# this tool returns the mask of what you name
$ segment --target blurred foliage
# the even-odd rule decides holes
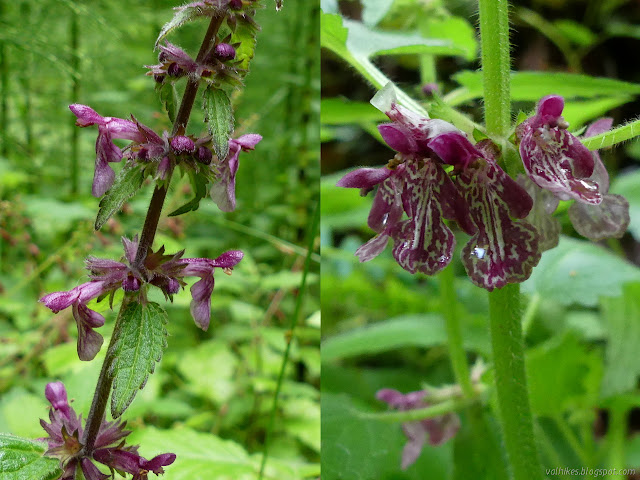
[[[233,98],[237,135],[256,132],[265,137],[254,152],[241,154],[237,183],[237,210],[225,215],[206,197],[196,212],[161,220],[155,244],[170,252],[186,249],[186,257],[215,257],[228,249],[242,249],[246,255],[230,277],[218,275],[212,301],[212,323],[207,333],[196,328],[189,313],[189,288],[176,295],[172,304],[151,296],[168,311],[168,347],[161,362],[125,415],[145,456],[173,450],[179,458],[166,472],[165,479],[256,478],[278,375],[287,341],[292,341],[292,353],[286,369],[264,478],[297,479],[319,476],[320,335],[318,257],[314,252],[298,326],[292,336],[290,328],[303,268],[313,214],[319,198],[319,94],[318,9],[309,2],[291,2],[277,13],[271,0],[255,16],[262,29],[245,89]],[[0,142],[0,431],[28,437],[44,436],[37,419],[48,416],[44,388],[48,381],[63,380],[78,412],[87,414],[104,351],[90,363],[79,362],[76,352],[76,326],[69,310],[53,315],[36,300],[49,291],[68,290],[86,279],[82,259],[88,255],[118,259],[123,255],[119,237],[139,233],[152,191],[149,184],[98,232],[92,231],[99,201],[91,196],[96,129],[78,129],[67,106],[75,101],[87,104],[103,115],[127,118],[130,114],[159,132],[171,126],[144,68],[158,61],[152,46],[161,27],[173,14],[174,1],[158,0],[147,2],[49,0],[0,2]],[[170,40],[194,54],[207,26],[201,19],[170,35]],[[169,213],[193,197],[188,180],[175,177],[164,210]],[[187,132],[199,135],[206,131],[199,97]],[[101,333],[108,337],[115,315],[105,303],[92,303],[108,320]],[[72,183],[77,161],[77,192]]]
[[[353,252],[374,235],[366,223],[373,196],[361,197],[354,190],[335,187],[337,180],[356,166],[382,166],[394,155],[377,134],[376,125],[387,120],[368,103],[375,90],[351,70],[363,71],[359,48],[350,49],[356,35],[366,39],[366,28],[378,35],[421,35],[429,40],[421,48],[405,46],[406,51],[379,52],[374,65],[435,116],[455,122],[452,106],[476,122],[482,119],[482,87],[478,60],[462,52],[475,51],[473,31],[477,20],[477,2],[469,0],[364,0],[338,1],[323,0],[323,32],[333,43],[322,52],[322,280],[323,341],[322,388],[323,477],[327,480],[349,479],[374,480],[493,478],[489,459],[498,463],[505,451],[491,450],[489,436],[497,435],[496,406],[493,392],[480,411],[492,431],[482,438],[472,436],[473,410],[460,412],[463,427],[454,440],[438,447],[425,447],[417,462],[405,471],[400,470],[401,450],[406,440],[399,425],[372,419],[369,415],[386,407],[375,399],[376,390],[388,387],[407,392],[454,383],[449,360],[443,313],[454,308],[462,323],[464,344],[470,366],[479,361],[489,366],[482,383],[492,385],[487,293],[471,284],[463,270],[458,246],[452,262],[458,304],[443,304],[439,278],[408,274],[395,263],[389,248],[372,261],[361,264]],[[640,142],[635,140],[621,148],[600,151],[611,176],[611,192],[627,196],[632,220],[627,234],[621,239],[594,244],[578,237],[567,217],[568,202],[563,202],[556,214],[564,230],[559,246],[543,255],[531,278],[523,284],[523,326],[527,348],[526,361],[537,435],[545,467],[634,468],[640,475],[639,370],[636,351],[640,321],[637,298],[640,278],[640,169]],[[531,111],[540,97],[553,92],[567,97],[565,116],[575,132],[602,115],[614,116],[614,125],[636,118],[639,109],[640,69],[628,62],[628,53],[638,48],[640,7],[631,1],[538,0],[513,2],[513,116]],[[440,40],[466,47],[459,52],[426,52],[425,47]],[[436,81],[440,90],[435,98],[422,93],[421,85]],[[548,475],[554,479],[593,479],[592,475]],[[481,451],[486,472],[478,472],[473,457]],[[458,245],[464,245],[464,235],[458,232]],[[343,62],[352,55],[352,65]]]

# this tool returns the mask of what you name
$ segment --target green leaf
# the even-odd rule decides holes
[[[600,296],[618,296],[622,294],[622,288],[625,283],[640,280],[640,269],[627,262],[601,247],[592,243],[562,236],[557,247],[544,253],[539,264],[534,270],[529,280],[522,284],[524,292],[538,294],[547,301],[554,301],[564,305],[579,304],[592,307],[596,306]]]
[[[100,201],[98,214],[95,223],[95,230],[99,230],[122,206],[131,197],[140,189],[144,177],[142,167],[133,163],[128,163],[123,166],[115,180],[114,184],[111,188]]]
[[[598,38],[591,30],[584,25],[569,19],[565,19],[561,20],[558,20],[554,22],[555,27],[570,41],[578,46],[587,47],[593,44]]]
[[[344,394],[322,393],[322,478],[326,480],[352,480],[393,479],[407,480],[440,479],[448,478],[452,460],[452,441],[437,447],[425,447],[415,464],[404,473],[400,473],[401,453],[406,440],[399,424],[364,418],[360,415],[366,407],[356,404],[352,398]]]
[[[47,410],[48,403],[43,395],[37,395],[27,391],[20,387],[16,387],[3,393],[0,402],[0,431],[5,431],[17,435],[35,438],[44,435],[42,428],[38,422],[37,418],[44,415]]]
[[[417,33],[395,33],[376,30],[367,27],[360,22],[344,19],[343,23],[349,32],[347,42],[347,47],[352,54],[369,58],[382,55],[413,54],[421,54],[465,56],[467,52],[461,47],[454,44],[452,40],[436,38],[426,38]]]
[[[230,99],[227,93],[223,90],[209,86],[204,93],[204,98],[205,120],[208,124],[208,129],[213,138],[214,147],[216,154],[221,161],[225,159],[229,150],[229,140],[233,127],[233,113]]]
[[[587,408],[597,400],[599,384],[591,379],[594,371],[599,379],[601,375],[601,362],[599,353],[590,349],[586,344],[580,342],[576,335],[572,332],[567,332],[561,336],[554,336],[548,341],[528,351],[526,357],[526,364],[532,410],[534,414],[541,416],[553,416],[568,410],[572,411],[579,407]]]
[[[240,43],[239,47],[236,50],[235,62],[238,67],[243,70],[239,72],[241,77],[244,77],[248,71],[249,65],[254,56],[258,31],[254,23],[244,20],[244,17],[237,17],[238,21],[235,30],[232,35],[231,42],[233,44]]]
[[[160,42],[172,31],[177,28],[178,28],[187,22],[199,16],[198,9],[193,7],[191,8],[186,8],[182,10],[175,13],[173,18],[163,26],[156,40],[155,44],[155,48],[157,48]]]
[[[627,174],[621,175],[616,178],[610,190],[613,193],[622,195],[629,201],[629,209],[630,219],[629,230],[636,240],[640,241],[640,170],[636,170]]]
[[[136,302],[130,302],[122,313],[119,320],[120,330],[113,333],[119,335],[110,353],[115,359],[108,373],[114,377],[111,410],[113,418],[119,418],[133,400],[138,390],[143,388],[149,376],[154,370],[156,362],[160,361],[163,351],[167,344],[166,339],[167,333],[165,327],[167,320],[167,313],[156,303],[150,303],[143,305]]]
[[[428,33],[428,37],[438,38],[448,40],[454,45],[460,48],[465,59],[471,61],[476,58],[478,47],[478,41],[475,28],[464,18],[452,16],[441,17],[437,16],[425,16],[420,20],[424,22],[423,34]]]
[[[366,122],[381,122],[388,121],[388,117],[370,104],[370,103],[350,101],[343,98],[323,98],[321,101],[321,123],[328,125],[359,124]]]
[[[205,177],[189,169],[189,178],[194,194],[194,198],[174,211],[168,214],[168,216],[177,216],[191,211],[195,211],[199,208],[200,202],[207,194],[207,181]]]
[[[45,444],[7,434],[0,433],[0,480],[52,480],[58,478],[62,473],[59,460],[54,458],[42,457],[46,448]]]
[[[601,302],[608,339],[606,349],[605,373],[602,386],[602,398],[622,393],[630,392],[635,389],[640,371],[640,357],[638,353],[638,344],[640,344],[640,283],[625,285],[622,298],[603,298]]]
[[[156,86],[156,90],[159,94],[160,100],[168,115],[169,119],[172,123],[175,122],[176,113],[177,105],[179,104],[179,100],[176,88],[175,87],[175,83],[170,81],[166,81],[161,84]]]
[[[511,98],[515,101],[532,101],[536,102],[545,95],[554,94],[560,95],[567,99],[625,96],[640,94],[640,84],[633,83],[607,78],[595,77],[579,74],[544,72],[533,72],[524,71],[511,73]],[[482,97],[483,93],[482,72],[463,71],[452,76],[465,89],[459,89],[446,96],[448,103],[455,105]]]
[[[401,316],[368,326],[354,329],[327,339],[322,343],[322,361],[325,362],[362,355],[371,355],[412,346],[428,348],[433,346],[446,344],[447,337],[443,318],[437,314],[423,314]],[[464,345],[470,350],[485,352],[489,350],[487,336],[483,326],[470,324],[465,326]]]

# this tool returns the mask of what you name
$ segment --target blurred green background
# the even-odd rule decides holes
[[[266,478],[299,479],[319,475],[320,432],[319,419],[319,255],[314,252],[306,291],[299,291],[309,236],[317,237],[311,227],[319,191],[319,82],[318,7],[311,2],[290,2],[278,13],[272,0],[265,0],[255,19],[262,27],[245,90],[235,95],[236,135],[259,132],[264,138],[255,151],[241,154],[237,183],[237,210],[225,215],[206,197],[197,212],[161,220],[155,246],[164,245],[168,252],[186,249],[185,257],[215,257],[228,249],[242,249],[246,255],[230,277],[218,272],[212,302],[212,324],[206,333],[198,329],[189,315],[189,288],[175,296],[172,305],[156,298],[169,311],[169,345],[155,373],[125,415],[144,456],[171,450],[179,455],[164,479],[256,478],[276,384],[298,293],[304,296],[275,421]],[[87,280],[82,261],[88,255],[118,259],[123,255],[119,237],[139,233],[153,188],[148,184],[99,232],[92,231],[99,200],[90,195],[95,156],[96,128],[79,129],[67,105],[77,102],[87,104],[103,115],[126,118],[131,114],[158,132],[171,127],[143,66],[158,63],[153,46],[161,26],[171,18],[176,2],[159,0],[144,2],[107,1],[83,2],[59,0],[2,2],[0,10],[0,431],[30,437],[44,436],[37,419],[48,416],[43,386],[49,381],[64,380],[75,409],[86,416],[104,351],[92,363],[79,362],[75,350],[76,327],[69,309],[54,315],[36,301],[46,292],[70,289]],[[169,40],[195,56],[206,28],[206,20],[197,20],[169,36]],[[173,210],[192,198],[188,181],[174,177],[164,212]],[[206,131],[198,98],[187,131],[198,136]],[[108,319],[101,331],[107,341],[115,315],[104,302],[93,306]]]

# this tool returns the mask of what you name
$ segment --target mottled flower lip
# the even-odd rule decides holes
[[[562,200],[575,199],[586,203],[597,204],[602,200],[598,184],[590,180],[595,165],[593,155],[580,141],[567,130],[568,125],[561,116],[564,105],[563,97],[556,95],[549,95],[542,98],[538,104],[535,115],[517,126],[516,133],[519,143],[519,149],[525,170],[530,179],[540,187],[548,190]]]

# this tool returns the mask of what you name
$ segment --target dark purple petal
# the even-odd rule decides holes
[[[458,202],[464,203],[459,194],[455,193],[458,198],[446,198],[446,193],[455,192],[450,179],[439,164],[427,160],[422,167],[416,162],[408,162],[405,169],[404,188],[401,195],[405,211],[410,219],[398,223],[391,234],[394,241],[393,255],[399,265],[411,273],[422,272],[431,276],[446,267],[450,261],[455,243],[454,235],[444,223],[443,204],[449,205]]]
[[[539,236],[539,249],[541,253],[558,245],[561,228],[560,222],[552,215],[555,211],[559,203],[559,199],[550,192],[539,187],[524,175],[518,175],[517,181],[520,186],[522,186],[533,200],[533,207],[525,219],[537,229]]]
[[[536,115],[519,125],[516,130],[520,143],[519,149],[527,175],[539,186],[550,191],[560,199],[565,200],[572,198],[586,203],[597,204],[602,200],[597,183],[588,179],[594,171],[594,158],[590,151],[574,136],[566,130],[566,125],[560,116],[564,103],[560,96],[547,96],[540,101]]]
[[[214,280],[213,276],[205,276],[193,285],[190,290],[192,297],[192,301],[190,305],[190,312],[195,322],[202,330],[207,331],[210,321],[211,296],[214,286]]]
[[[225,252],[215,259],[211,261],[211,265],[215,267],[226,268],[231,268],[238,264],[242,260],[244,253],[240,250],[233,250]]]
[[[54,313],[58,313],[58,312],[67,308],[73,304],[77,300],[79,295],[78,290],[74,288],[70,291],[54,292],[50,294],[46,295],[39,300],[41,302]]]
[[[93,182],[92,185],[92,195],[97,198],[102,196],[110,189],[114,182],[115,178],[115,174],[104,158],[104,156],[98,155],[96,159]]]
[[[76,125],[81,127],[85,127],[97,124],[98,125],[104,125],[107,120],[90,107],[85,105],[79,104],[73,104],[68,107],[77,118]]]
[[[82,473],[84,474],[85,480],[105,480],[112,477],[109,475],[103,474],[91,461],[89,458],[84,457],[81,461],[81,465]]]
[[[167,453],[159,455],[148,461],[144,460],[140,463],[143,469],[150,471],[157,475],[164,473],[163,466],[167,466],[172,464],[176,460],[176,455],[172,453]]]
[[[576,202],[569,208],[568,212],[570,220],[577,232],[581,235],[594,241],[598,241],[608,238],[621,238],[627,230],[630,221],[629,212],[629,203],[625,198],[619,195],[611,194],[604,194],[602,201],[599,205],[593,205]]]
[[[359,188],[367,190],[367,191],[389,178],[393,174],[395,170],[391,170],[385,167],[382,168],[361,168],[353,171],[347,174],[335,184],[337,185],[335,186],[349,188]]]
[[[95,450],[92,457],[97,461],[114,469],[124,471],[128,473],[135,474],[139,473],[141,469],[140,464],[142,457],[136,453],[118,448],[103,448]]]
[[[166,292],[167,294],[172,295],[178,293],[180,289],[180,284],[177,280],[173,278],[169,278],[167,283]]]
[[[59,410],[66,418],[70,418],[70,406],[68,402],[66,389],[62,382],[51,382],[46,385],[45,390],[45,396],[55,410]]]
[[[457,176],[456,183],[468,203],[471,215],[478,229],[462,251],[462,261],[469,276],[475,284],[490,291],[502,287],[508,283],[518,283],[527,279],[540,258],[538,234],[536,229],[526,221],[513,219],[514,213],[519,216],[526,215],[531,207],[532,201],[525,191],[495,164],[485,159],[481,159]],[[512,202],[526,202],[524,206]]]
[[[261,141],[263,137],[259,134],[245,134],[238,138],[230,140],[230,144],[236,143],[245,151],[249,150],[253,150],[257,144]]]
[[[482,158],[482,153],[472,145],[462,133],[458,132],[449,132],[438,135],[429,141],[428,145],[440,158],[443,162],[454,166],[459,169],[464,169],[472,162],[478,158]]]
[[[402,125],[393,123],[382,124],[377,127],[383,139],[387,145],[395,151],[407,154],[413,153],[418,151],[418,146],[409,129]]]
[[[73,315],[77,325],[78,331],[77,351],[80,359],[84,361],[89,361],[93,359],[101,348],[104,338],[92,329],[104,325],[104,317],[98,313],[90,309],[81,303],[73,304]]]
[[[562,112],[564,108],[564,98],[558,95],[549,95],[542,98],[539,102],[537,108],[536,120],[538,122],[536,126],[547,125],[554,127],[558,125],[558,122],[562,120]]]

